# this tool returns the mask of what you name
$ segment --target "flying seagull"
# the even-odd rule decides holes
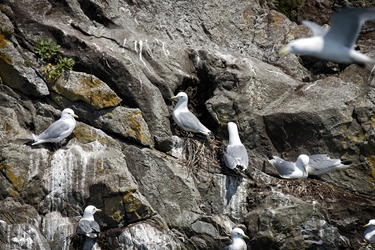
[[[306,154],[302,154],[298,157],[296,162],[286,161],[276,156],[272,156],[274,157],[268,161],[274,166],[278,173],[280,177],[287,179],[303,178],[307,178],[308,174],[306,168],[309,162],[309,158]]]
[[[84,240],[83,245],[83,250],[91,250],[94,245],[95,245],[96,239],[99,236],[100,232],[100,227],[98,223],[94,220],[94,213],[97,212],[101,212],[101,210],[92,205],[90,205],[85,208],[83,217],[79,222],[76,229],[77,234],[79,235],[82,240]]]
[[[279,51],[281,54],[290,53],[307,55],[334,62],[341,63],[355,63],[361,65],[370,64],[374,64],[375,60],[370,58],[354,49],[354,45],[364,22],[370,20],[375,19],[375,8],[348,8],[334,13],[330,29],[328,30],[311,21],[305,20],[301,22],[313,32],[313,36],[308,38],[302,38],[291,42]]]
[[[241,170],[245,170],[248,166],[248,155],[246,149],[242,143],[241,142],[238,132],[237,126],[234,122],[229,122],[228,124],[229,140],[228,145],[224,154],[224,159],[225,163],[228,168],[233,169],[237,168]]]
[[[238,228],[234,228],[231,232],[231,237],[232,243],[229,245],[223,248],[222,250],[247,250],[247,246],[246,243],[243,238],[248,239],[249,239],[249,237],[245,235],[242,229]]]
[[[173,117],[176,123],[182,128],[186,131],[188,131],[196,133],[200,133],[208,136],[212,136],[212,132],[201,123],[195,115],[188,110],[188,97],[186,93],[184,92],[179,92],[177,95],[172,97],[173,100],[178,100],[178,101],[174,108],[173,113]]]
[[[307,166],[306,165],[306,169],[309,175],[321,175],[336,169],[343,169],[349,167],[349,165],[343,165],[340,159],[332,159],[325,154],[316,154],[314,155],[309,156],[309,162]]]
[[[44,132],[37,136],[33,135],[34,137],[34,142],[30,145],[35,145],[48,142],[59,142],[71,134],[74,129],[76,125],[76,121],[75,121],[74,117],[78,118],[78,116],[74,114],[73,110],[69,108],[67,108],[62,111],[61,118],[50,125]]]
[[[363,226],[366,228],[364,232],[364,236],[365,240],[371,243],[375,242],[375,219],[372,219],[368,222],[369,223]]]

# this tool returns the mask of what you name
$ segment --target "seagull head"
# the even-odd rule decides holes
[[[370,219],[372,220],[369,220],[368,224],[367,224],[362,227],[366,228],[370,226],[375,226],[375,219]]]
[[[63,110],[61,116],[63,118],[78,118],[78,116],[74,114],[74,111],[72,109],[68,108],[67,108]]]
[[[308,38],[303,38],[295,40],[289,43],[279,51],[279,54],[284,55],[289,53],[307,55],[313,55],[317,54],[322,50],[324,43],[321,37],[312,37]]]
[[[229,137],[229,145],[237,145],[242,144],[240,139],[239,137],[237,125],[233,122],[228,122],[227,127],[228,127]]]
[[[231,232],[231,239],[234,240],[235,238],[239,238],[243,239],[241,238],[249,239],[249,237],[243,233],[245,232],[240,228],[234,228]]]
[[[302,166],[305,172],[307,173],[306,167],[308,166],[309,162],[309,156],[306,155],[306,154],[302,154],[297,158],[297,162],[296,163]]]
[[[228,130],[231,131],[237,131],[238,129],[237,130],[237,125],[233,122],[228,122],[227,127],[228,125]]]
[[[172,100],[184,101],[186,100],[187,102],[188,98],[188,97],[186,93],[184,92],[180,92],[175,96],[171,97]]]
[[[90,205],[85,208],[83,218],[92,219],[93,219],[93,215],[97,212],[101,212],[103,210],[98,209],[94,206],[92,205]]]

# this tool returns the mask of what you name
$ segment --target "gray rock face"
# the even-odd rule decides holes
[[[308,18],[322,25],[329,22],[333,7],[346,7],[330,1],[305,1],[299,5],[297,13],[280,8],[292,21],[278,11],[271,1],[238,1],[228,0],[218,3],[203,1],[127,1],[35,0],[15,1],[5,0],[0,3],[0,163],[0,249],[76,249],[79,241],[75,228],[86,205],[91,204],[104,211],[94,215],[102,231],[96,249],[220,249],[230,242],[228,235],[233,227],[239,226],[250,236],[247,249],[315,249],[361,248],[362,227],[374,215],[375,171],[374,106],[375,100],[374,83],[371,69],[352,65],[340,65],[296,55],[279,56],[278,50],[289,41],[310,35],[308,30],[294,21]],[[352,162],[350,168],[303,180],[281,180],[266,159],[273,154],[293,161],[301,153],[310,154],[327,153],[332,157]],[[170,98],[181,90],[189,95],[189,108],[215,135],[215,139],[192,136],[178,128],[171,117],[173,104]],[[33,133],[38,134],[59,118],[60,110],[71,107],[79,117],[75,130],[61,145],[43,144],[35,146],[28,145]],[[60,45],[59,55],[75,59],[73,70],[64,73],[57,81],[46,82],[45,68],[48,63],[41,60],[33,49],[39,39],[51,39]],[[243,173],[234,172],[225,167],[222,156],[228,141],[227,124],[230,120],[238,125],[240,137],[249,154],[249,168]],[[373,56],[374,46],[370,24],[366,24],[358,42],[360,52]]]

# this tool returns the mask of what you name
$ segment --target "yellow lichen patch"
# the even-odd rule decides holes
[[[8,41],[1,32],[0,35],[0,48],[1,48],[5,47]]]
[[[83,143],[88,143],[93,141],[97,141],[104,145],[111,146],[115,145],[114,144],[114,142],[108,140],[104,135],[98,133],[97,134],[95,130],[86,126],[78,126],[80,127],[76,127],[73,132],[74,137],[80,142]]]
[[[17,196],[18,194],[22,189],[24,184],[21,178],[15,175],[11,170],[13,168],[12,166],[1,163],[0,166],[0,170],[2,170],[5,174],[7,178],[10,182],[12,184],[13,188],[11,191],[11,195],[13,196],[13,195]]]
[[[150,209],[145,205],[138,199],[133,195],[135,191],[135,189],[129,189],[127,193],[123,196],[125,209],[128,218],[127,219],[132,221],[141,219],[142,218],[146,216],[149,216],[151,213]]]
[[[285,20],[285,16],[278,12],[271,10],[273,11],[270,11],[269,15],[270,23],[270,27],[272,28],[280,24]]]
[[[369,168],[368,167],[369,171],[368,169],[369,182],[370,184],[375,185],[375,155],[371,155],[366,158],[366,162]]]
[[[142,116],[142,115],[141,111],[138,111],[131,113],[126,116],[126,119],[129,123],[130,132],[130,136],[135,138],[139,140],[140,142],[149,144],[150,143],[149,139],[144,136],[143,133],[144,133],[142,125],[139,120],[141,120]]]
[[[116,221],[121,221],[123,217],[123,215],[121,211],[118,210],[116,211],[113,213],[112,213],[111,217]]]
[[[12,59],[7,57],[7,56],[2,53],[0,53],[0,59],[2,59],[6,64],[11,65],[12,65]]]
[[[113,107],[118,105],[122,100],[113,92],[108,89],[105,91],[102,90],[103,84],[99,79],[88,76],[86,77],[81,76],[79,80],[81,88],[77,91],[82,95],[83,99],[82,100],[90,104],[99,109],[107,107]]]
[[[2,123],[4,124],[1,124],[2,131],[3,130],[7,132],[10,132],[8,131],[12,130],[13,127],[11,126],[12,125],[6,122]]]

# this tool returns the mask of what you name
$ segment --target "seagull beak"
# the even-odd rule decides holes
[[[365,228],[369,226],[369,224],[367,224],[362,227]]]
[[[75,118],[80,118],[75,114],[72,116]]]
[[[96,209],[96,212],[102,212],[102,210],[100,209]]]
[[[172,100],[178,100],[178,97],[176,96],[171,97]]]
[[[289,53],[290,52],[288,48],[287,47],[283,47],[283,48],[279,50],[279,54],[284,55]]]
[[[245,239],[249,239],[247,240],[251,239],[246,235],[241,236]]]

